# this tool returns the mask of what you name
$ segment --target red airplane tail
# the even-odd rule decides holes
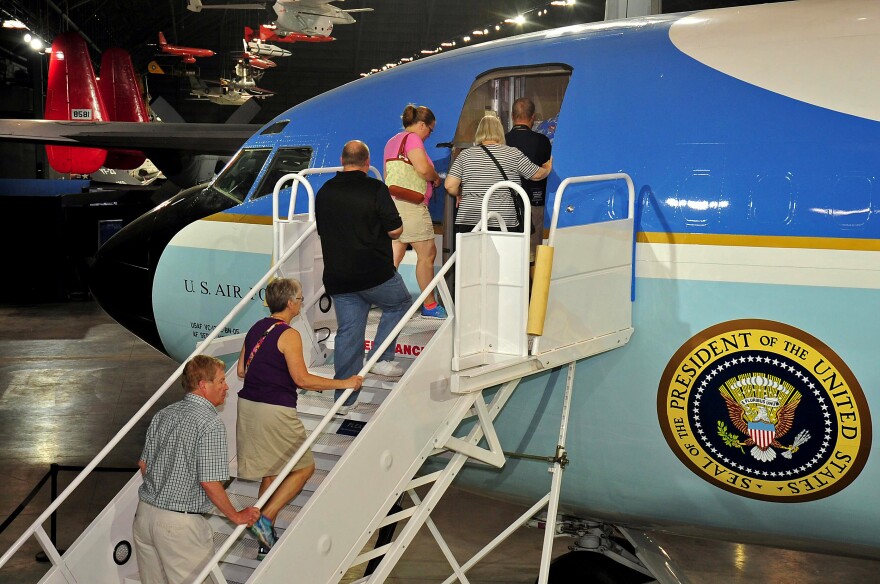
[[[128,122],[149,122],[149,114],[142,97],[137,77],[128,52],[119,48],[110,48],[103,53],[100,71],[100,78],[97,84],[109,120]],[[145,155],[139,151],[114,149],[109,151],[104,165],[110,168],[133,169],[144,163]]]
[[[254,35],[255,31],[251,28],[246,26],[244,28],[244,39],[246,43],[250,42],[254,37]]]
[[[162,31],[161,33],[161,30],[158,34],[158,38],[160,47],[166,46],[167,45],[167,41]]]
[[[60,34],[53,42],[49,65],[45,112],[45,120],[106,121],[107,117],[85,42],[79,34],[72,32]],[[107,156],[107,150],[92,148],[60,146],[46,146],[47,156],[51,167],[60,173],[87,174],[97,171],[104,163]]]

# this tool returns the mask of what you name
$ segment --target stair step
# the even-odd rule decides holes
[[[226,579],[228,584],[244,584],[250,577],[253,572],[252,568],[224,562],[220,562],[220,569]]]
[[[226,488],[227,492],[250,496],[257,496],[260,483],[260,481],[255,481],[237,478]],[[308,492],[314,492],[320,485],[329,472],[329,470],[322,469],[318,469],[316,464],[316,470],[303,487],[303,491]]]
[[[291,524],[302,507],[308,499],[309,493],[297,497],[289,504],[281,510],[276,519],[276,530],[284,530]],[[252,495],[248,495],[228,492],[230,501],[236,509],[254,506],[257,500],[256,494]],[[214,506],[209,513],[213,517],[218,517],[222,522],[228,526],[233,525]]]
[[[376,388],[389,390],[394,388],[397,383],[402,378],[383,376],[368,372],[364,379],[364,386],[370,388]],[[332,363],[325,364],[309,368],[309,372],[315,375],[332,378],[335,373],[335,369]],[[414,363],[412,358],[397,356],[394,360],[401,364],[406,371]]]
[[[312,394],[305,398],[302,396],[298,399],[297,408],[298,415],[309,415],[323,418],[330,409],[334,403],[332,394],[327,396],[318,394],[317,392],[308,392]],[[355,419],[361,421],[367,421],[375,412],[379,407],[380,403],[373,403],[369,401],[361,401],[361,395],[358,395],[358,408],[347,416],[348,419]]]

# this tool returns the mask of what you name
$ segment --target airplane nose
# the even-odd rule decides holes
[[[129,224],[107,241],[98,251],[89,272],[89,286],[93,296],[108,315],[156,349],[167,354],[156,324],[153,309],[153,279],[163,251],[174,236],[183,228],[195,221],[231,207],[238,202],[202,184],[182,191]]]
[[[152,283],[155,264],[150,264],[153,229],[156,218],[161,212],[153,209],[118,232],[99,249],[89,272],[89,286],[92,294],[104,311],[120,324],[156,349],[165,352],[156,326],[152,308]]]

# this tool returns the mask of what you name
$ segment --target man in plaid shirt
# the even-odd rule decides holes
[[[134,524],[134,541],[142,584],[165,583],[190,583],[214,554],[212,529],[203,515],[214,506],[234,523],[252,525],[261,515],[255,506],[236,511],[222,484],[229,478],[226,429],[215,408],[224,403],[228,389],[223,361],[200,354],[188,362],[183,370],[182,383],[187,393],[182,400],[165,408],[156,414],[149,427],[143,452],[139,464],[143,477]]]

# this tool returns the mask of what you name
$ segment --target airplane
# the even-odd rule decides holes
[[[283,43],[305,42],[314,43],[330,42],[336,40],[333,36],[311,35],[279,29],[275,24],[265,25],[259,25],[258,38],[262,41],[269,41]]]
[[[258,41],[254,41],[248,42],[243,39],[244,52],[241,61],[242,66],[253,68],[262,71],[267,69],[276,67],[277,63],[266,57],[282,57],[289,56],[291,53],[274,45],[264,44]]]
[[[356,23],[350,13],[361,12],[371,12],[373,8],[341,9],[331,4],[332,0],[277,0],[273,7],[276,17],[274,24],[275,28],[274,35],[281,39],[292,35],[296,41],[303,37],[316,37],[329,39],[335,24],[343,25]],[[264,5],[256,4],[228,4],[204,5],[201,0],[188,0],[187,9],[194,12],[200,12],[204,9],[263,9]]]
[[[108,241],[96,257],[91,291],[108,314],[156,348],[181,361],[229,311],[273,262],[271,186],[282,173],[336,165],[344,142],[357,137],[372,147],[374,165],[387,139],[400,129],[400,112],[406,103],[427,104],[437,116],[437,128],[425,144],[438,170],[445,173],[456,150],[472,145],[476,123],[488,108],[505,120],[512,100],[523,94],[536,100],[542,119],[556,118],[546,220],[559,204],[558,231],[609,233],[631,219],[633,231],[612,239],[573,238],[552,268],[569,274],[553,285],[580,287],[548,312],[558,334],[594,324],[578,317],[607,303],[608,291],[583,274],[616,253],[634,260],[616,289],[631,307],[631,328],[609,349],[576,362],[560,506],[566,516],[558,531],[584,535],[574,547],[616,546],[605,527],[613,527],[631,539],[645,570],[662,583],[681,580],[663,567],[663,554],[637,533],[644,529],[842,555],[880,558],[876,486],[880,480],[880,461],[870,455],[873,433],[871,410],[880,406],[880,370],[876,365],[876,332],[880,326],[880,222],[876,221],[880,105],[874,97],[880,89],[880,6],[855,0],[778,3],[569,26],[442,53],[358,80],[288,110],[262,127],[201,195],[155,209]],[[493,422],[498,441],[525,453],[547,453],[557,448],[566,372],[534,366]],[[455,483],[492,496],[531,504],[547,492],[547,465],[514,458],[501,468],[464,466]],[[258,569],[263,576],[301,574],[340,552],[339,531],[290,550],[287,533]],[[595,561],[597,554],[574,550],[554,582],[615,581],[620,569]],[[397,459],[387,454],[384,465],[360,476],[358,506]],[[559,192],[569,178],[610,174],[631,177],[631,191],[616,178]],[[243,331],[265,312],[257,299],[228,327]],[[83,561],[87,537],[66,562],[70,571]],[[369,104],[369,116],[339,116],[354,104]],[[414,267],[404,262],[400,270],[415,293]],[[388,452],[408,440],[398,430]],[[61,570],[53,569],[46,582],[62,582]],[[442,379],[420,385],[440,392]],[[316,495],[338,487],[325,481]],[[113,512],[102,514],[108,533]],[[498,311],[487,302],[483,314]],[[296,212],[307,207],[300,195]]]
[[[46,123],[80,123],[112,121],[146,123],[149,117],[128,52],[118,48],[111,48],[102,53],[101,78],[96,78],[84,39],[76,31],[59,34],[53,41],[49,64],[45,110]],[[134,169],[144,163],[144,154],[135,150],[116,148],[108,149],[47,145],[46,149],[49,165],[59,173],[81,175],[93,173],[103,166],[121,169]]]
[[[192,64],[196,62],[196,58],[210,57],[216,55],[213,50],[168,44],[164,35],[161,31],[158,33],[159,47],[162,52],[172,55],[182,57],[182,61],[187,64]]]
[[[262,99],[272,96],[274,92],[256,87],[254,79],[247,65],[240,63],[236,65],[237,78],[229,79],[222,79],[212,87],[194,75],[188,77],[191,86],[190,95],[199,100],[208,100],[219,105],[240,106],[253,98]]]
[[[261,57],[287,57],[291,55],[291,51],[279,47],[271,44],[262,42],[259,38],[254,39],[252,30],[246,28],[245,50],[251,54]],[[248,39],[247,30],[251,31]]]

